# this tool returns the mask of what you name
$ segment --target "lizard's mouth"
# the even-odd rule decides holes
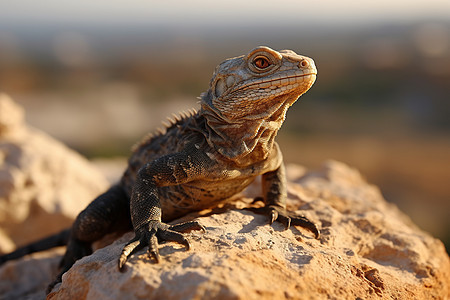
[[[313,76],[315,77],[317,76],[317,72],[311,72],[309,73],[296,75],[288,76],[280,78],[271,78],[264,80],[253,82],[248,83],[241,86],[234,90],[233,92],[235,92],[243,90],[250,88],[270,88],[270,86],[277,86],[280,87],[286,85],[297,83],[303,83],[295,81],[291,83],[289,79],[295,79],[309,76]],[[271,85],[271,83],[275,83],[277,81],[281,82],[278,84],[273,84]],[[288,80],[288,82],[283,84],[283,80]]]

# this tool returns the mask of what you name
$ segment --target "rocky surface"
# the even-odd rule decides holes
[[[190,252],[175,243],[165,243],[159,247],[164,262],[155,265],[143,250],[134,255],[127,264],[126,272],[120,273],[117,269],[117,259],[123,246],[134,234],[128,233],[114,241],[115,237],[109,237],[103,244],[113,243],[78,261],[71,270],[64,275],[62,284],[56,286],[47,299],[332,299],[446,299],[449,295],[450,262],[442,243],[419,229],[393,205],[386,202],[376,187],[366,183],[358,172],[341,163],[328,161],[319,171],[308,171],[296,165],[288,166],[289,188],[289,208],[305,215],[320,224],[322,234],[319,240],[314,239],[311,233],[301,228],[295,228],[285,231],[281,224],[267,225],[267,218],[244,209],[260,191],[257,182],[230,204],[214,211],[205,211],[184,217],[188,219],[197,218],[207,229],[207,233],[195,232],[189,234],[192,246]],[[21,275],[40,269],[42,273],[52,270],[55,274],[58,254],[44,254],[40,253],[16,262],[10,262],[0,269],[0,291],[15,297],[29,295],[32,299],[43,295],[43,291],[37,292],[37,281]],[[10,284],[20,288],[4,290]],[[32,283],[33,290],[27,292],[27,287]]]
[[[0,94],[0,253],[9,252],[18,246],[58,231],[71,225],[74,218],[94,197],[107,188],[108,184],[103,175],[97,170],[83,157],[42,132],[27,125],[24,121],[24,113],[22,108],[15,103],[5,94]]]
[[[207,233],[193,232],[190,237],[193,248],[190,252],[175,244],[169,243],[161,246],[161,255],[165,258],[161,264],[155,264],[149,260],[144,250],[135,255],[127,264],[127,270],[124,274],[117,271],[117,260],[124,243],[133,236],[130,232],[112,244],[79,261],[63,278],[63,282],[49,295],[49,299],[83,298],[88,299],[284,299],[444,299],[449,295],[450,262],[442,243],[419,229],[393,205],[386,202],[377,188],[366,183],[358,172],[341,163],[328,161],[321,170],[309,172],[298,166],[289,166],[289,207],[307,216],[321,225],[322,233],[320,240],[315,240],[309,232],[300,228],[284,231],[281,224],[267,225],[267,218],[239,208],[250,202],[253,197],[258,195],[257,183],[253,186],[230,206],[212,214],[205,212],[187,218],[196,217],[207,229]]]
[[[98,249],[91,255],[80,260],[63,277],[63,281],[49,294],[48,299],[448,299],[450,286],[450,262],[442,243],[419,229],[393,205],[386,202],[377,187],[367,183],[357,171],[341,163],[329,161],[320,170],[308,171],[299,166],[288,166],[288,208],[303,214],[319,224],[322,234],[319,240],[314,239],[311,233],[299,227],[285,231],[281,224],[267,225],[268,219],[243,208],[250,205],[253,198],[260,195],[260,188],[257,181],[227,206],[211,211],[205,211],[187,216],[181,220],[197,218],[207,229],[207,233],[195,232],[189,234],[192,246],[190,252],[175,243],[162,244],[159,251],[164,260],[159,264],[152,263],[143,249],[130,259],[123,274],[117,271],[117,259],[123,246],[134,234],[128,233],[122,236],[109,236],[97,245]],[[11,261],[0,267],[0,299],[43,299],[46,285],[55,273],[63,248],[48,252],[37,253],[18,261]],[[18,193],[24,186],[11,186],[8,191]],[[52,186],[46,185],[41,189],[50,194]],[[23,172],[19,165],[16,172]],[[4,184],[0,189],[4,193]]]

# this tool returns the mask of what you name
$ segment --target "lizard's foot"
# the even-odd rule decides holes
[[[173,241],[185,245],[187,251],[190,249],[190,243],[181,233],[187,232],[193,230],[201,230],[205,232],[207,230],[196,221],[192,221],[173,225],[169,225],[156,220],[149,222],[145,227],[145,229],[137,232],[134,238],[125,245],[119,258],[118,265],[120,271],[123,271],[123,268],[129,256],[148,245],[148,253],[150,258],[154,258],[157,263],[160,261],[160,257],[158,249],[158,241]]]
[[[290,225],[295,225],[300,226],[309,230],[314,233],[316,239],[319,239],[320,235],[320,232],[315,223],[311,222],[310,220],[303,216],[295,214],[296,213],[289,212],[285,209],[281,207],[273,205],[257,208],[252,208],[251,210],[257,213],[262,214],[269,215],[271,219],[270,220],[270,225],[275,221],[279,221],[284,225],[286,230],[290,228]]]

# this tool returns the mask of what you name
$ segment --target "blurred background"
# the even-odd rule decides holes
[[[381,0],[375,1],[328,0],[316,1],[187,1],[71,1],[43,0],[39,1],[1,0],[0,5],[0,91],[8,94],[26,108],[28,122],[59,139],[91,159],[102,157],[127,157],[131,147],[143,134],[157,127],[172,113],[198,106],[197,96],[206,89],[215,66],[224,59],[243,54],[261,44],[277,49],[290,49],[315,59],[319,71],[317,80],[312,89],[291,108],[279,138],[287,162],[298,163],[315,169],[326,159],[340,160],[360,170],[368,181],[379,186],[387,200],[395,203],[422,228],[445,242],[448,252],[450,240],[450,1]]]

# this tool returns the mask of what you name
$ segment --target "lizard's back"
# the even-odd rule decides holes
[[[162,132],[154,135],[150,135],[142,139],[142,141],[135,146],[133,153],[129,160],[127,168],[123,175],[120,183],[125,189],[128,195],[131,195],[133,187],[135,183],[138,172],[146,163],[156,160],[168,154],[185,151],[189,144],[193,144],[207,153],[214,153],[215,158],[219,156],[213,148],[208,145],[206,138],[205,118],[198,113],[188,115],[184,115],[176,120]],[[251,183],[258,174],[251,176],[245,176],[235,179],[226,179],[218,181],[213,178],[207,178],[198,180],[184,184],[159,187],[158,192],[160,199],[163,213],[163,219],[167,220],[171,220],[184,215],[189,212],[195,211],[214,206],[241,191]]]

